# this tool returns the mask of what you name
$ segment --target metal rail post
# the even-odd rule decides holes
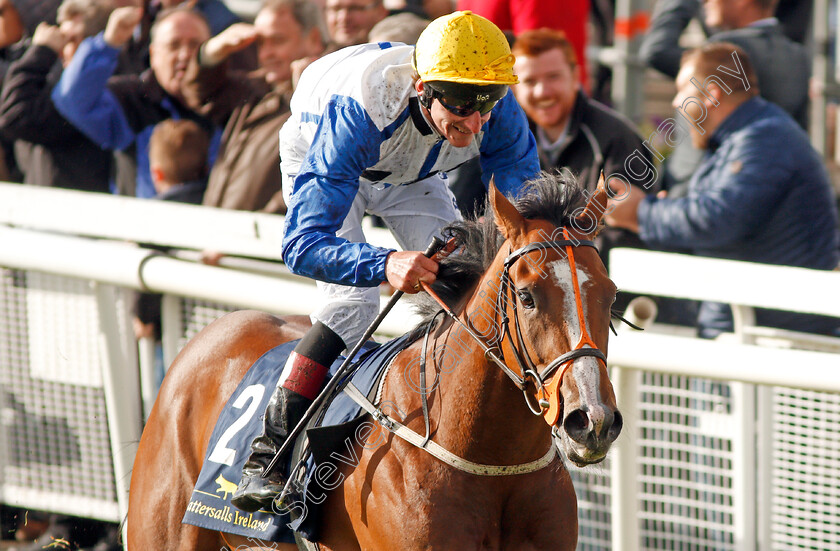
[[[100,335],[103,351],[102,379],[107,412],[118,504],[121,518],[127,515],[130,478],[143,423],[140,384],[137,372],[136,346],[133,335],[126,329],[131,327],[127,309],[123,309],[123,320],[119,316],[119,304],[126,305],[128,291],[110,285],[94,282],[94,286],[100,326]]]
[[[813,43],[814,48],[812,72],[812,77],[817,93],[811,98],[810,111],[810,136],[812,145],[821,155],[825,156],[827,145],[827,127],[826,114],[827,98],[831,93],[831,89],[834,85],[834,69],[830,63],[830,56],[829,11],[828,0],[816,0],[814,5],[813,20]]]
[[[638,59],[639,42],[642,35],[647,31],[649,24],[649,2],[645,0],[618,0],[616,4],[615,19],[615,32],[613,52],[616,57],[608,62],[613,68],[612,83],[612,97],[614,108],[635,122],[641,121],[644,100],[643,79],[645,68]]]

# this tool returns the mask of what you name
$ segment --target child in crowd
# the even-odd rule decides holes
[[[149,142],[149,165],[156,194],[155,199],[195,204],[201,204],[206,185],[209,136],[196,122],[185,119],[180,120],[166,119],[155,126]],[[160,316],[161,312],[161,295],[149,293],[137,293],[133,307],[135,336],[139,339],[144,338],[152,338],[159,343],[161,336]],[[156,388],[162,381],[164,371],[159,345],[156,372]]]
[[[207,164],[209,136],[195,121],[166,119],[156,125],[151,136],[149,146],[149,164],[157,199],[196,204],[200,204],[205,190],[208,169]]]

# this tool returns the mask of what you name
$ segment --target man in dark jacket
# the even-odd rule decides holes
[[[524,32],[517,36],[511,51],[516,57],[515,69],[521,82],[512,87],[517,99],[529,118],[537,142],[542,170],[568,167],[586,189],[594,191],[601,172],[607,177],[615,175],[627,182],[643,185],[635,173],[643,165],[649,165],[650,156],[632,122],[608,107],[588,97],[579,84],[579,68],[573,47],[561,31],[542,29]],[[639,161],[638,166],[632,161],[640,155],[647,163]]]
[[[790,114],[803,128],[807,128],[809,103],[808,92],[811,71],[810,56],[804,47],[786,36],[780,23],[773,15],[777,0],[744,0],[740,2],[709,0],[703,2],[704,24],[712,30],[707,42],[729,42],[738,45],[750,56],[762,97],[777,104]],[[677,75],[680,65],[680,57],[684,49],[679,43],[680,36],[692,18],[700,14],[701,1],[696,0],[660,0],[656,6],[650,31],[644,38],[638,55],[648,65],[673,78]],[[703,153],[693,148],[686,139],[666,159],[659,157],[657,161],[665,161],[661,186],[675,192],[683,192],[687,182],[700,163]]]
[[[828,176],[821,158],[811,146],[807,135],[783,109],[758,96],[755,73],[746,53],[733,44],[713,43],[686,54],[676,81],[677,91],[673,104],[691,123],[691,139],[695,146],[707,152],[705,159],[688,184],[687,196],[677,198],[648,197],[635,193],[611,204],[615,209],[607,219],[608,223],[635,230],[651,248],[686,248],[698,255],[736,260],[830,270],[838,265],[838,217]],[[776,311],[756,310],[757,325],[824,334],[830,333],[838,327],[837,319]],[[698,317],[700,337],[711,338],[733,329],[731,311],[726,304],[703,302]]]
[[[39,22],[55,23],[56,13],[60,0],[0,0],[0,79],[4,78],[10,64],[21,57],[25,51],[27,46],[25,38],[32,36]],[[0,179],[11,181],[20,181],[19,168],[15,165],[12,147],[13,143],[0,135]]]
[[[740,46],[749,55],[756,72],[761,96],[785,109],[804,129],[807,125],[808,109],[808,82],[811,74],[810,57],[806,49],[786,36],[782,25],[773,15],[777,0],[748,0],[740,3],[717,1],[704,1],[704,23],[713,30],[708,42],[729,42]],[[658,2],[651,29],[645,37],[640,48],[640,57],[650,66],[675,79],[680,66],[680,57],[685,49],[679,45],[679,38],[689,21],[700,13],[700,3],[695,0],[666,0]]]
[[[67,64],[83,39],[104,30],[111,9],[107,5],[95,0],[64,0],[59,9],[58,17],[59,27],[43,22],[36,28],[31,45],[21,59],[12,63],[7,73],[0,99],[0,131],[4,138],[14,141],[17,163],[24,173],[24,183],[81,190],[107,192],[112,154],[103,150],[78,131],[57,111],[50,97],[50,92],[60,76],[63,64]]]

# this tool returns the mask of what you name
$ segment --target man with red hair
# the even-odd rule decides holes
[[[647,182],[640,176],[649,173],[652,160],[633,124],[619,113],[588,97],[579,83],[579,66],[574,48],[563,32],[550,29],[541,29],[524,32],[518,36],[512,49],[516,59],[514,67],[520,82],[512,87],[516,97],[529,119],[543,170],[568,169],[576,176],[581,185],[589,191],[595,191],[601,171],[613,187],[620,182],[634,184],[641,189]],[[600,246],[605,263],[611,246],[643,246],[634,232],[618,228],[608,228],[599,235]]]

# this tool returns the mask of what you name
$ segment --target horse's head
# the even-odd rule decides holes
[[[562,441],[564,452],[571,461],[580,466],[601,461],[622,429],[622,418],[617,409],[614,392],[607,373],[606,360],[611,308],[617,291],[592,243],[606,205],[606,194],[602,188],[561,227],[544,219],[527,218],[492,185],[490,196],[497,226],[506,240],[496,258],[502,260],[502,278],[496,312],[501,319],[501,350],[506,364],[527,382],[525,394],[533,411],[542,415]],[[524,198],[526,202],[540,202],[538,195]]]

